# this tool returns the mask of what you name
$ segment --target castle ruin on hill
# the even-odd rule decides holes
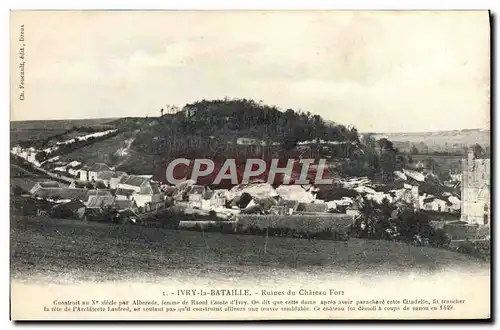
[[[473,224],[485,225],[490,226],[491,222],[491,197],[490,168],[491,162],[490,158],[477,158],[472,149],[468,149],[467,158],[463,160],[463,169],[461,195],[462,204],[461,211],[461,220]]]

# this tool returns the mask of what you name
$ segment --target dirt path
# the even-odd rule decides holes
[[[130,152],[131,144],[134,142],[135,138],[136,137],[128,139],[124,142],[124,146],[119,149],[115,152],[115,155],[119,157],[124,157],[119,163],[115,165],[115,168],[117,168],[122,165],[128,160],[130,156]]]

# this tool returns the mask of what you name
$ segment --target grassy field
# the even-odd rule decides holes
[[[176,274],[180,276],[225,276],[238,279],[242,274],[260,276],[266,273],[280,271],[304,272],[309,274],[340,273],[344,274],[382,272],[425,272],[467,266],[488,266],[488,264],[466,255],[440,249],[409,246],[405,244],[383,241],[353,239],[343,242],[269,237],[267,243],[265,237],[179,231],[136,226],[87,223],[79,221],[16,216],[11,218],[11,276],[17,280],[36,277],[67,278],[74,280],[122,280],[134,277],[147,278],[168,278]]]
[[[79,148],[69,153],[62,155],[60,159],[63,161],[69,161],[76,160],[91,165],[97,162],[103,162],[109,165],[115,165],[120,161],[120,157],[115,156],[116,151],[125,145],[125,141],[129,137],[131,133],[125,132],[101,141],[98,141],[89,145]]]
[[[468,129],[470,130],[450,131],[416,132],[414,133],[379,133],[375,134],[375,138],[380,139],[378,138],[386,137],[390,140],[396,143],[405,143],[408,149],[403,151],[409,151],[409,148],[414,144],[418,146],[421,142],[428,146],[430,152],[434,151],[461,152],[463,147],[470,146],[476,143],[480,144],[484,148],[490,145],[490,130],[474,129]],[[400,150],[406,149],[399,146]]]
[[[16,121],[10,122],[11,144],[20,141],[32,139],[42,139],[65,132],[75,126],[78,127],[98,127],[109,123],[116,119],[110,118],[105,118],[101,119],[93,119],[71,120],[47,120],[25,121]]]

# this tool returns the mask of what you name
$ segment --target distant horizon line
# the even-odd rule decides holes
[[[483,128],[478,127],[474,128],[446,129],[423,131],[399,131],[395,132],[385,131],[362,131],[358,129],[358,133],[363,134],[409,134],[407,133],[416,134],[423,133],[442,132],[465,131],[470,130],[491,131],[491,128]],[[123,116],[121,117],[100,117],[78,118],[68,118],[46,119],[39,119],[17,120],[10,120],[10,122],[32,122],[55,121],[74,121],[97,120],[114,120],[124,118],[146,118],[146,116]],[[350,124],[334,123],[346,126],[354,126],[356,129],[356,125]],[[162,116],[149,116],[148,114],[148,118],[158,118]],[[335,122],[332,120],[326,120],[324,121]]]

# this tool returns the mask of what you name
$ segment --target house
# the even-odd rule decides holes
[[[126,177],[127,175],[127,173],[120,171],[115,171],[111,176],[109,182],[109,187],[112,189],[116,189],[122,178]]]
[[[424,169],[425,167],[425,163],[421,160],[420,160],[414,164],[414,168],[419,169]]]
[[[87,210],[88,209],[102,209],[108,207],[112,207],[115,200],[113,196],[91,195],[88,199],[86,203]]]
[[[282,206],[274,205],[276,206],[271,206],[271,208],[269,210],[269,214],[276,215],[285,215],[285,208],[286,207]]]
[[[136,202],[132,199],[117,199],[115,198],[113,205],[113,207],[119,211],[124,210],[130,210],[135,213],[139,212],[138,211],[138,207]]]
[[[60,172],[66,172],[67,170],[67,164],[63,162],[64,163],[58,164],[59,166],[53,168],[53,171]]]
[[[136,202],[139,208],[146,208],[157,209],[163,206],[164,199],[159,187],[159,183],[152,181],[149,177],[144,177],[131,175],[122,177],[116,187],[117,191],[117,195],[133,198]],[[127,190],[131,190],[134,192],[127,192]],[[121,194],[126,193],[125,196]]]
[[[88,171],[88,181],[96,181],[98,174],[102,172],[109,171],[113,171],[113,169],[107,165],[103,163],[95,163]]]
[[[66,203],[59,204],[53,207],[52,212],[52,216],[59,218],[71,218],[82,219],[84,216],[86,207],[81,201],[77,200],[73,200]]]
[[[278,202],[278,206],[282,206],[283,208],[283,214],[290,215],[291,215],[296,212],[299,205],[299,202],[296,200],[282,199]]]
[[[211,190],[205,190],[205,191],[202,196],[201,205],[201,209],[206,210],[212,210],[224,207],[225,203],[225,197],[221,193]]]
[[[52,188],[60,188],[61,186],[58,182],[54,181],[38,181],[40,182],[36,182],[34,186],[31,188],[30,192],[31,194],[35,194],[37,190],[41,189]]]
[[[241,145],[260,145],[265,146],[266,144],[266,142],[265,141],[251,138],[247,138],[241,137],[236,139],[236,144]]]
[[[88,204],[91,198],[98,196],[99,197],[112,197],[112,195],[111,191],[107,190],[88,190],[85,198],[84,201],[85,204]]]
[[[427,211],[444,212],[451,212],[453,211],[452,206],[453,205],[451,202],[440,199],[433,197],[428,197],[430,198],[425,198],[423,201],[423,206],[422,208]]]
[[[125,172],[105,171],[104,171],[98,173],[95,179],[96,182],[100,182],[104,184],[107,188],[115,189],[122,177],[126,176]]]
[[[96,181],[97,175],[102,172],[109,171],[113,171],[113,169],[107,165],[103,163],[97,163],[90,167],[88,166],[84,166],[80,168],[79,173],[79,177],[81,181]]]
[[[299,203],[296,210],[297,212],[308,213],[327,213],[328,211],[328,204],[326,203]]]
[[[80,169],[83,167],[81,163],[77,161],[72,161],[66,165],[68,173],[73,176],[78,176],[79,174]]]
[[[357,205],[351,205],[353,206],[348,206],[346,209],[346,214],[355,218],[361,214],[361,213]]]
[[[78,181],[77,180],[73,180],[69,186],[69,188],[79,188],[92,189],[92,185],[89,183]]]
[[[79,173],[79,179],[82,181],[90,181],[88,175],[90,168],[89,166],[84,166],[80,168]]]
[[[116,199],[119,200],[132,200],[136,192],[134,189],[117,188],[115,192]]]
[[[57,200],[77,200],[84,201],[88,190],[77,188],[53,187],[51,188],[41,188],[36,190],[33,194],[34,196],[39,197],[46,199]]]
[[[75,177],[79,177],[80,174],[79,173],[81,169],[84,166],[80,165],[79,165],[72,167],[68,168],[68,173],[73,176]]]
[[[23,150],[23,148],[21,146],[17,145],[13,147],[11,152],[17,155],[21,153]]]
[[[82,163],[78,161],[72,161],[68,163],[67,166],[70,167],[75,167],[81,165]]]
[[[201,209],[203,205],[202,204],[203,196],[206,190],[204,186],[198,185],[193,185],[189,191],[188,194],[188,198],[189,204],[191,208]]]

